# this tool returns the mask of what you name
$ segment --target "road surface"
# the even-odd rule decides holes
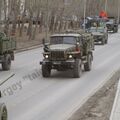
[[[120,33],[115,33],[117,34],[110,34],[108,44],[103,46],[101,45],[97,45],[94,52],[94,60],[93,62],[92,71],[88,72],[83,72],[82,77],[77,79],[72,78],[71,71],[67,72],[60,72],[52,71],[52,76],[49,78],[43,78],[41,74],[41,68],[38,61],[42,60],[42,52],[43,52],[42,48],[32,50],[19,53],[16,54],[16,59],[12,66],[12,67],[11,71],[7,72],[0,71],[0,80],[2,80],[6,79],[10,76],[13,75],[10,79],[1,86],[0,87],[2,94],[3,98],[0,101],[0,102],[4,102],[7,104],[8,110],[8,120],[66,120],[92,95],[103,85],[114,72],[120,68]]]

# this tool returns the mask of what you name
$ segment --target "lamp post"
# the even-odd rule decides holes
[[[107,8],[108,0],[105,0],[105,12],[107,12]]]
[[[83,28],[85,32],[86,26],[85,27],[86,20],[86,2],[88,1],[84,0],[84,28]]]
[[[119,4],[120,6],[120,0],[118,0],[118,21],[117,21],[119,25],[120,19],[120,9]]]
[[[48,40],[48,4],[49,6],[48,0],[46,2],[46,40]]]

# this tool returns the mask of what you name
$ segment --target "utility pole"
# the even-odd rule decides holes
[[[48,11],[49,7],[48,9],[49,4],[48,0],[46,2],[46,40],[48,40],[48,18],[49,17],[48,14],[49,16]]]
[[[86,28],[85,24],[86,22],[86,2],[88,1],[84,0],[84,32]]]
[[[119,4],[120,6],[120,0],[118,0],[118,21],[117,21],[119,25],[120,19],[120,9]]]
[[[105,0],[105,12],[107,12],[107,10],[108,0]],[[120,0],[118,0],[118,1],[119,1]]]

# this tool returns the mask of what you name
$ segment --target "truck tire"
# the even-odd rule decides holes
[[[105,41],[105,44],[109,43],[108,42],[107,38]]]
[[[118,32],[118,28],[116,26],[115,32],[117,33]]]
[[[113,33],[115,33],[115,29],[113,29]]]
[[[51,71],[51,70],[50,66],[46,64],[42,64],[42,73],[43,77],[50,77]]]
[[[105,44],[109,43],[108,42],[108,35],[107,38],[105,40]]]
[[[92,56],[93,55],[89,54],[87,60],[87,61],[84,65],[84,70],[86,71],[90,71],[92,66]]]
[[[4,57],[4,61],[2,63],[2,69],[5,70],[10,70],[11,66],[11,58],[10,54],[6,54]]]
[[[102,45],[106,44],[105,43],[105,38],[103,38],[101,42]]]
[[[7,109],[5,105],[6,104],[0,104],[0,120],[7,120],[8,119],[7,116],[8,116],[7,113]]]
[[[117,27],[114,27],[113,33],[117,33],[118,32]]]
[[[116,29],[116,34],[118,31],[118,29]]]
[[[73,71],[74,77],[75,78],[80,78],[82,73],[82,64],[81,60],[77,59],[76,58]]]
[[[118,26],[116,29],[116,32],[118,32]]]

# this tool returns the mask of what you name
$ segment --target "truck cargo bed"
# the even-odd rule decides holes
[[[6,52],[15,50],[16,48],[16,41],[11,38],[6,38],[8,37],[0,39],[0,55],[1,55]]]

